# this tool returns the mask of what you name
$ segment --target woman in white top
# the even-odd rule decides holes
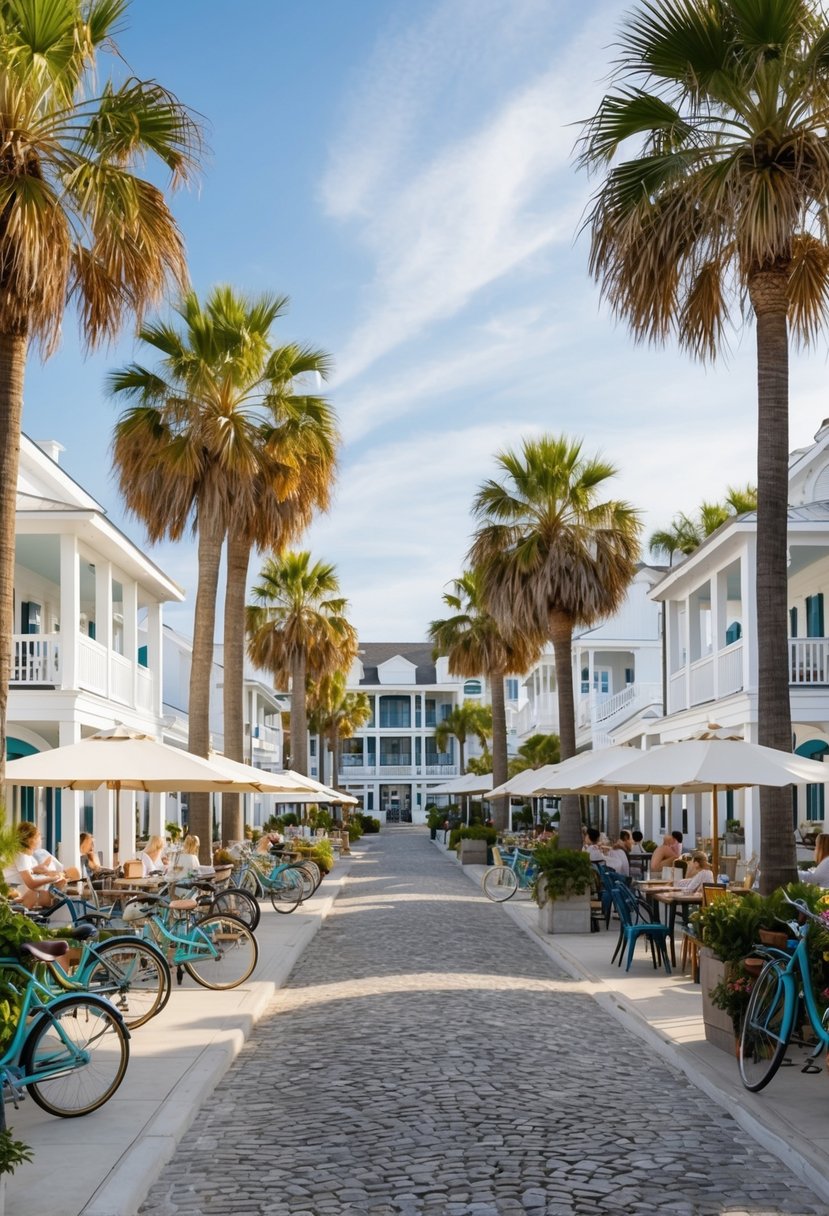
[[[181,851],[174,859],[169,868],[170,876],[176,878],[191,877],[199,872],[200,866],[198,854],[200,843],[199,837],[194,835],[187,835],[184,840]]]
[[[42,841],[40,830],[34,823],[22,822],[17,825],[17,832],[20,850],[11,866],[5,868],[4,877],[9,886],[18,889],[19,895],[17,901],[26,908],[45,907],[55,902],[47,887],[65,883],[66,879],[62,870],[54,870],[37,862],[33,851],[41,847]]]
[[[815,850],[815,868],[799,871],[798,876],[800,881],[821,886],[829,889],[829,833],[821,833],[816,837]]]
[[[715,879],[706,853],[700,850],[693,852],[687,866],[685,877],[676,882],[676,887],[688,894],[693,894],[700,890],[704,884],[713,883]]]
[[[149,877],[155,874],[162,874],[165,869],[165,862],[162,856],[165,844],[164,838],[157,835],[150,837],[145,847],[139,856],[142,863],[143,877]]]

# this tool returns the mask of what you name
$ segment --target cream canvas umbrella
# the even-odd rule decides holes
[[[573,793],[585,794],[592,793],[607,793],[607,785],[602,782],[606,775],[613,772],[622,764],[641,754],[638,749],[630,745],[614,745],[608,747],[580,753],[557,765],[549,766],[545,772],[544,779],[535,792],[539,795],[561,795]]]
[[[241,786],[207,760],[180,749],[169,746],[147,734],[119,725],[74,743],[12,760],[6,764],[5,781],[13,785],[44,786],[89,792],[103,786],[114,791],[131,790],[150,792],[217,792],[239,790]]]
[[[501,785],[492,790],[488,796],[490,799],[505,795],[530,797],[539,796],[544,785],[561,765],[546,765],[536,769],[526,769],[521,771]]]
[[[826,767],[822,763],[749,742],[741,738],[724,738],[711,732],[700,737],[662,744],[609,772],[599,784],[630,792],[710,792],[712,796],[712,815],[713,867],[716,876],[719,870],[717,797],[720,790],[765,786],[781,787],[791,784],[822,784],[829,780]]]
[[[492,773],[480,775],[468,773],[451,780],[439,786],[428,789],[429,794],[449,795],[458,794],[462,795],[485,794],[489,797],[492,789]]]
[[[219,753],[211,752],[208,761],[232,782],[231,791],[252,792],[275,795],[277,801],[290,802],[342,802],[356,804],[357,800],[319,782],[290,770],[273,773],[231,759]]]

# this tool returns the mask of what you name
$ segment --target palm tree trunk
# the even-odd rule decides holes
[[[335,789],[339,788],[338,783],[339,779],[340,765],[341,739],[339,729],[335,726],[332,731],[331,740],[332,762],[332,770],[330,786]]]
[[[559,724],[560,752],[562,761],[571,758],[576,752],[575,727],[575,711],[572,666],[572,623],[569,617],[562,614],[555,614],[550,621],[550,639],[554,648]],[[578,850],[582,849],[582,837],[580,805],[578,795],[568,795],[561,799],[559,831],[560,847]]]
[[[248,571],[251,547],[245,538],[231,531],[227,543],[227,562],[224,623],[224,641],[223,718],[225,755],[236,761],[244,762],[244,676],[245,608]],[[225,841],[244,839],[243,807],[241,794],[235,793],[222,795],[222,834]]]
[[[221,526],[214,520],[200,518],[198,525],[198,579],[194,618],[194,628],[190,678],[188,716],[189,720],[188,743],[189,750],[196,755],[207,757],[210,743],[210,695],[215,633],[216,600],[223,534]],[[212,795],[204,793],[191,793],[189,797],[189,831],[200,838],[199,858],[205,864],[209,863],[212,853]]]
[[[4,779],[6,755],[8,692],[11,673],[12,637],[14,631],[14,587],[16,508],[24,380],[28,344],[26,334],[4,333],[0,335],[0,792],[4,787]]]
[[[307,659],[304,653],[293,660],[291,672],[291,746],[292,768],[301,775],[307,775],[308,769],[306,680]]]
[[[492,721],[492,759],[493,789],[507,781],[507,743],[504,680],[503,673],[494,672],[489,674]],[[509,795],[492,800],[492,813],[495,826],[498,830],[508,829],[509,807]]]
[[[787,542],[788,470],[788,266],[776,267],[754,273],[749,280],[749,292],[757,323],[758,408],[758,483],[756,597],[759,676],[758,699],[758,742],[791,753],[792,741],[788,662],[788,572]],[[776,789],[760,787],[761,889],[763,895],[797,878],[790,788]]]
[[[609,791],[607,797],[607,834],[609,839],[614,842],[619,838],[620,826],[620,802],[619,791],[614,789]]]

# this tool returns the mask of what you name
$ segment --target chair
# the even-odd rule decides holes
[[[616,961],[618,955],[618,965],[621,966],[622,958],[627,948],[627,960],[625,970],[629,972],[636,944],[643,935],[651,947],[654,969],[657,969],[657,951],[665,967],[666,974],[672,974],[667,949],[669,930],[667,925],[646,919],[651,914],[647,908],[625,884],[615,883],[611,888],[611,897],[620,921],[620,935],[611,961]]]
[[[716,901],[726,897],[731,897],[728,888],[718,883],[705,883],[702,887],[702,900],[703,906],[708,906]]]

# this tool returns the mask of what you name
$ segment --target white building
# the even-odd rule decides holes
[[[246,663],[243,696],[245,753],[244,761],[269,772],[281,771],[283,766],[283,744],[282,713],[285,708],[284,700],[274,690],[269,680]],[[189,687],[192,658],[192,640],[166,625],[163,629],[164,676],[163,689],[164,741],[177,746],[187,747],[189,720]],[[218,752],[224,752],[223,699],[224,678],[223,646],[217,645],[214,649],[211,679],[210,716],[211,747]],[[243,795],[246,825],[259,826],[277,809],[273,797],[258,794]],[[186,795],[171,795],[166,800],[167,820],[179,823],[186,822]],[[215,801],[217,809],[220,804],[218,795]]]
[[[662,696],[662,647],[660,606],[651,600],[651,593],[664,573],[663,569],[641,565],[618,612],[592,627],[576,630],[573,639],[573,675],[577,749],[603,746],[628,723],[651,710],[661,714]],[[518,746],[534,734],[559,733],[558,701],[553,648],[551,644],[522,680],[523,697],[514,720]]]
[[[661,721],[640,721],[639,732],[649,745],[691,736],[714,722],[751,741],[757,741],[758,662],[756,624],[756,513],[748,513],[726,522],[693,553],[665,574],[652,593],[664,606],[666,625],[666,715]],[[829,421],[824,422],[810,446],[791,453],[789,464],[789,668],[793,751],[820,760],[829,750],[829,644],[824,616],[824,602],[829,590]],[[710,797],[673,798],[664,816],[659,816],[660,799],[643,799],[643,815],[650,834],[679,827],[692,837],[710,834]],[[721,793],[718,810],[720,826],[728,817],[742,821],[748,852],[759,849],[759,802],[756,791]],[[793,792],[792,826],[806,820],[824,820],[824,785],[814,785]]]
[[[438,753],[434,728],[465,700],[480,700],[484,704],[490,703],[485,679],[466,680],[449,674],[447,658],[433,659],[430,643],[383,643],[363,643],[347,680],[347,691],[366,693],[372,707],[372,718],[353,738],[343,740],[339,786],[360,799],[365,811],[389,822],[424,822],[430,789],[460,774],[457,740],[450,737],[446,751]],[[310,774],[324,780],[316,738],[311,738]],[[517,695],[517,680],[505,685],[514,706]],[[474,740],[466,740],[466,758],[479,752]],[[325,773],[329,772],[326,758]]]
[[[162,606],[165,601],[182,601],[184,592],[107,519],[105,510],[59,466],[60,443],[36,443],[22,436],[17,500],[13,654],[8,708],[7,755],[9,759],[70,743],[120,722],[160,738],[162,728]],[[59,849],[65,864],[76,864],[79,830],[94,830],[97,846],[110,860],[115,832],[120,834],[122,851],[134,847],[136,795],[122,794],[117,821],[108,791],[87,794],[7,787],[7,807],[15,818],[38,819],[48,848]],[[149,812],[160,823],[162,812],[160,796],[153,796]]]

